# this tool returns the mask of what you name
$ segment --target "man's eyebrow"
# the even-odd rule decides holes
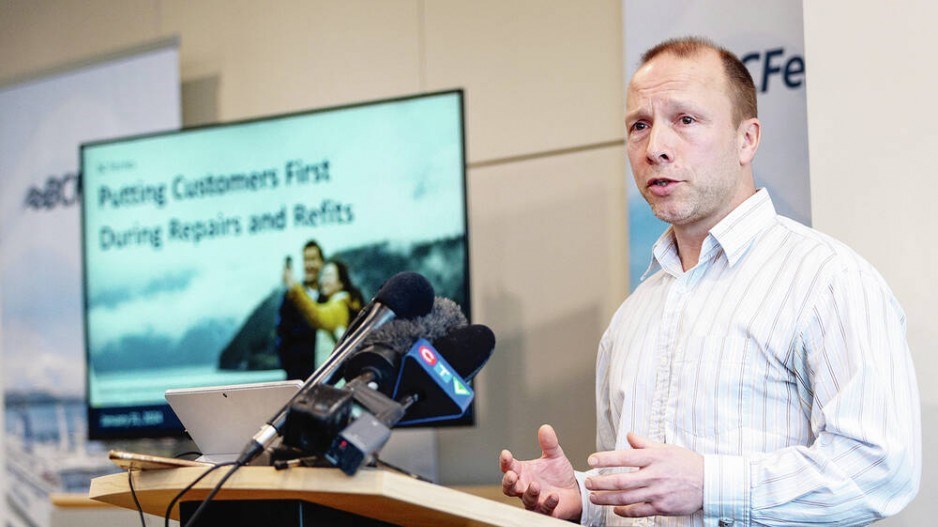
[[[697,115],[705,113],[705,109],[700,104],[696,104],[691,101],[677,100],[672,99],[664,104],[662,109],[663,113],[671,115],[685,113]],[[645,108],[637,108],[625,114],[625,122],[648,118],[654,113]]]
[[[673,101],[670,106],[673,111],[679,113],[701,113],[702,109],[700,105],[687,101]]]
[[[625,122],[636,120],[643,118],[647,118],[649,116],[649,112],[644,108],[639,108],[625,114]]]

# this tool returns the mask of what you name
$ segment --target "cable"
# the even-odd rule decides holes
[[[128,468],[128,480],[129,486],[133,500],[135,504],[139,514],[141,523],[143,527],[147,527],[142,507],[139,501],[134,487],[132,478],[133,470]]]
[[[186,487],[183,489],[172,499],[167,508],[164,517],[164,523],[165,527],[169,527],[170,517],[172,509],[180,499],[200,481],[216,469],[226,466],[236,465],[236,462],[228,462],[211,466],[197,478]]]
[[[231,468],[219,481],[210,493],[206,497],[190,518],[184,527],[190,527],[195,525],[197,519],[204,511],[210,502],[221,489],[224,484],[237,470],[241,468],[244,464],[236,461]]]
[[[382,460],[375,455],[373,458],[374,464],[376,467],[388,469],[421,481],[432,483],[434,482],[422,476]]]

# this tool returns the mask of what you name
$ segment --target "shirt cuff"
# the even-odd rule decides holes
[[[705,525],[716,527],[735,527],[748,526],[750,522],[751,499],[750,484],[749,462],[747,458],[742,456],[716,455],[704,455],[704,499],[703,508]]]
[[[603,525],[603,515],[604,511],[602,506],[596,505],[590,502],[589,497],[589,491],[585,486],[585,479],[597,472],[592,470],[587,472],[575,471],[575,475],[580,492],[581,502],[581,511],[580,524],[588,526],[599,526]]]

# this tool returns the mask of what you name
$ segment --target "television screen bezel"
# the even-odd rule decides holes
[[[83,172],[87,148],[159,137],[175,136],[212,129],[227,128],[370,106],[382,105],[454,94],[458,97],[462,188],[463,204],[463,223],[465,227],[464,267],[466,271],[463,294],[465,301],[462,309],[471,323],[473,318],[471,295],[470,239],[467,148],[465,110],[465,89],[459,88],[400,96],[249,118],[227,122],[214,123],[182,128],[85,142],[79,147],[80,212],[80,231],[82,282],[82,322],[84,331],[85,373],[85,400],[87,420],[87,435],[89,440],[110,440],[156,438],[184,438],[186,434],[182,424],[171,411],[165,414],[175,421],[176,426],[157,429],[149,428],[121,428],[106,432],[93,424],[95,410],[90,402],[91,376],[90,337],[88,315],[88,280],[87,265],[86,214]],[[473,401],[466,413],[460,418],[423,425],[406,426],[402,428],[433,428],[471,426],[475,425],[475,401]],[[162,409],[164,405],[150,405]],[[138,406],[144,410],[148,406]]]

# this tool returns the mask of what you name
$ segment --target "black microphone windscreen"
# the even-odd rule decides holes
[[[425,315],[430,312],[433,305],[434,293],[433,287],[426,278],[416,272],[401,272],[390,278],[381,288],[375,296],[375,300],[390,308],[398,319],[410,319]]]
[[[490,357],[494,350],[496,341],[495,336],[491,329],[484,325],[477,324],[459,327],[432,342],[434,346],[460,377],[467,381],[471,380],[481,369]]]
[[[421,326],[421,337],[431,341],[441,337],[456,328],[466,326],[468,322],[462,310],[458,304],[452,300],[441,297],[435,297],[431,311],[427,314],[414,320]],[[405,349],[404,352],[409,351]]]
[[[455,328],[467,325],[467,321],[459,306],[454,301],[440,297],[433,299],[432,309],[425,315],[412,319],[396,319],[388,323],[371,333],[364,341],[364,346],[377,343],[396,350],[401,354],[407,353],[417,339],[422,338],[432,341],[445,335]]]

